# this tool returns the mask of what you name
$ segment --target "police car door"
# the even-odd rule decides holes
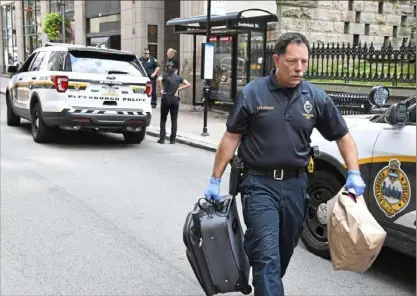
[[[385,123],[379,123],[384,125],[375,143],[371,166],[370,185],[370,199],[369,208],[374,216],[384,228],[389,228],[395,231],[415,236],[416,204],[416,125],[415,117],[405,126],[401,128],[396,128]]]
[[[14,87],[13,97],[13,101],[16,108],[17,114],[22,117],[27,118],[29,117],[29,112],[27,107],[27,103],[29,99],[30,89],[32,80],[30,74],[31,76],[30,68],[39,52],[34,52],[36,53],[32,53],[19,70],[18,74],[16,75]]]

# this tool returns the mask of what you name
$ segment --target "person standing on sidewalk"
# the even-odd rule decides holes
[[[160,91],[162,95],[161,103],[160,124],[160,138],[157,143],[163,144],[165,143],[166,133],[166,124],[168,113],[170,113],[171,121],[171,128],[170,143],[175,144],[177,129],[177,121],[179,109],[179,101],[180,99],[178,93],[179,90],[191,87],[190,83],[182,77],[175,73],[175,68],[168,64],[162,76],[158,79],[158,83]]]
[[[357,195],[363,195],[366,186],[360,174],[356,145],[343,118],[333,102],[325,92],[311,83],[301,80],[307,69],[309,58],[309,41],[300,33],[287,33],[280,36],[276,44],[273,59],[275,67],[267,77],[259,78],[247,84],[239,93],[227,121],[227,129],[223,136],[215,156],[213,172],[209,184],[204,193],[207,200],[219,200],[221,177],[239,144],[238,155],[244,163],[243,178],[239,187],[242,198],[243,217],[247,228],[245,235],[244,248],[253,269],[253,278],[254,294],[258,296],[284,296],[284,289],[282,279],[285,274],[294,250],[298,243],[307,210],[309,197],[306,191],[308,179],[306,168],[311,156],[310,137],[315,127],[327,141],[335,141],[348,169],[346,189],[354,189]]]
[[[157,103],[156,86],[157,76],[159,72],[160,68],[160,66],[156,58],[150,56],[150,52],[146,47],[143,52],[143,56],[139,58],[139,59],[152,83],[152,95],[151,102],[152,108],[156,108]]]
[[[167,57],[168,59],[166,65],[167,67],[170,66],[174,68],[176,74],[179,74],[179,67],[177,59],[175,58],[176,50],[172,48],[169,48],[167,51]]]

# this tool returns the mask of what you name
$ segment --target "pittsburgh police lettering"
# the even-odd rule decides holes
[[[205,192],[206,199],[219,200],[221,177],[238,148],[237,156],[243,160],[243,170],[239,188],[241,195],[245,223],[247,227],[245,235],[245,249],[252,267],[255,295],[270,296],[284,296],[284,289],[282,280],[300,236],[308,205],[307,184],[307,169],[312,153],[310,138],[315,127],[328,141],[335,141],[344,158],[348,171],[345,189],[354,189],[357,195],[363,195],[365,186],[360,173],[355,143],[343,118],[333,102],[325,92],[313,84],[303,80],[303,75],[307,70],[309,58],[309,41],[300,33],[287,33],[280,36],[276,44],[273,59],[275,67],[267,77],[262,77],[248,83],[238,94],[226,125],[226,129],[216,153],[213,172]]]
[[[100,96],[95,96],[77,95],[68,95],[69,100],[70,99],[74,98],[81,99],[98,100],[115,101],[119,101],[119,99],[118,97]]]

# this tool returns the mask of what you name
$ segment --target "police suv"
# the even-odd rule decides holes
[[[416,247],[416,105],[416,97],[411,97],[402,102],[384,108],[385,103],[389,97],[389,90],[381,86],[373,88],[368,99],[374,107],[375,114],[350,116],[344,116],[357,145],[361,174],[367,186],[364,196],[369,210],[380,224],[387,232],[385,245],[405,254],[415,257]],[[305,246],[313,253],[322,257],[330,258],[328,247],[326,222],[327,213],[326,202],[336,194],[344,186],[347,174],[346,167],[335,142],[328,142],[315,130],[311,138],[313,146],[318,146],[320,152],[315,164],[315,171],[309,176],[308,192],[310,196],[310,202],[301,238]]]
[[[143,141],[152,116],[151,101],[152,85],[142,66],[137,60],[135,55],[128,52],[89,46],[51,43],[47,43],[44,47],[36,49],[20,68],[12,65],[8,67],[8,72],[13,75],[6,89],[7,115],[7,125],[12,126],[18,126],[22,118],[31,122],[33,139],[38,143],[46,142],[52,139],[58,130],[76,131],[84,129],[106,132],[122,133],[126,142],[138,144]]]

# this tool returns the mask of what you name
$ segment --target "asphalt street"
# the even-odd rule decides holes
[[[1,261],[1,295],[204,295],[186,259],[182,236],[182,229],[185,216],[202,194],[210,176],[214,153],[178,144],[156,144],[157,139],[148,136],[141,145],[125,145],[122,135],[105,135],[86,133],[62,136],[58,143],[38,145],[32,140],[29,123],[23,121],[22,127],[10,127],[6,125],[5,99],[1,94]],[[285,280],[286,295],[415,295],[416,266],[414,258],[407,257],[389,250],[384,250],[373,267],[364,274],[333,271],[330,262],[312,255],[301,245],[297,247]],[[222,188],[226,194],[228,180],[226,176]]]

